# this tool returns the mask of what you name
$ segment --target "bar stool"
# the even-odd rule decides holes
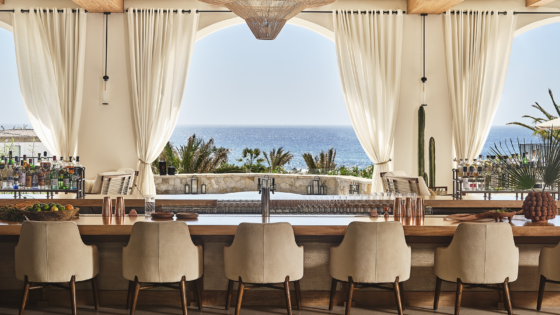
[[[238,226],[234,240],[232,245],[224,248],[225,275],[229,279],[225,310],[229,309],[232,295],[233,285],[235,281],[239,282],[236,310],[234,314],[239,315],[244,291],[258,287],[264,287],[284,290],[288,314],[292,315],[289,282],[294,282],[296,292],[297,308],[301,310],[301,295],[299,281],[303,276],[304,252],[303,247],[296,244],[292,226],[288,223],[243,223]],[[272,285],[274,284],[283,284],[283,288]]]
[[[510,296],[509,282],[514,282],[518,278],[519,250],[515,245],[511,226],[507,223],[491,223],[462,223],[458,225],[451,243],[448,247],[437,247],[435,253],[435,273],[437,277],[434,304],[434,310],[437,310],[440,296],[442,281],[457,283],[455,310],[455,315],[459,315],[462,295],[464,285],[502,291],[504,298],[504,305],[509,315],[513,314]],[[500,286],[488,286],[493,283]]]
[[[410,278],[411,266],[411,248],[406,243],[403,228],[401,222],[353,222],[348,225],[346,233],[342,242],[339,246],[331,248],[330,257],[330,271],[332,279],[329,310],[333,310],[335,292],[339,281],[348,283],[346,310],[346,315],[350,315],[353,291],[365,287],[372,287],[394,291],[399,315],[404,311],[402,283]],[[392,287],[385,287],[380,284],[392,284]]]
[[[183,222],[136,222],[133,227],[128,245],[123,248],[123,277],[129,281],[129,289],[126,309],[130,309],[130,314],[134,315],[140,290],[161,286],[180,290],[183,315],[187,315],[187,308],[186,281],[194,281],[194,290],[198,305],[198,309],[202,310],[203,246],[195,246],[191,239],[187,224]],[[146,286],[141,286],[141,283],[150,283]],[[178,287],[171,284],[178,283]]]
[[[23,297],[19,314],[23,315],[28,296],[30,290],[44,288],[51,286],[61,287],[70,291],[72,314],[76,315],[77,311],[76,300],[76,282],[91,281],[93,293],[95,310],[99,309],[97,290],[96,277],[99,272],[99,265],[98,250],[96,246],[88,246],[83,243],[77,226],[74,222],[38,222],[26,221],[22,225],[18,244],[15,249],[15,269],[17,279],[24,281]]]
[[[541,310],[542,303],[544,294],[545,286],[547,282],[553,283],[560,284],[560,271],[558,268],[558,262],[560,259],[560,243],[556,247],[542,247],[539,258],[539,271],[541,275],[537,305],[537,310]]]

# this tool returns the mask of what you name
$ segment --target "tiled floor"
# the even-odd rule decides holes
[[[178,307],[167,307],[169,306],[155,307],[143,306],[138,308],[136,314],[139,315],[158,314],[165,315],[181,315],[183,311]],[[102,307],[99,311],[95,311],[92,307],[86,306],[78,307],[78,315],[127,315],[128,311],[122,308],[118,308]],[[293,315],[315,315],[344,314],[344,307],[335,307],[334,311],[329,311],[327,307],[318,306],[316,307],[304,307],[302,311],[294,310]],[[71,314],[70,307],[60,307],[50,306],[45,308],[30,307],[26,310],[25,315],[40,315]],[[287,314],[285,308],[281,307],[249,307],[242,307],[241,314],[246,315],[264,314],[281,315]],[[416,307],[406,308],[404,315],[453,314],[455,308],[448,306],[435,311],[428,307]],[[233,307],[228,312],[221,307],[213,307],[207,306],[201,311],[195,308],[189,307],[188,313],[194,315],[211,315],[232,314],[236,313]],[[560,307],[544,307],[539,313],[534,309],[528,309],[514,308],[514,315],[531,315],[535,314],[545,315],[560,314]],[[367,308],[353,307],[351,313],[354,315],[377,314],[397,314],[396,309],[373,308]],[[469,308],[463,307],[460,314],[465,315],[508,314],[502,309],[481,309]],[[18,315],[18,309],[0,307],[0,315]]]

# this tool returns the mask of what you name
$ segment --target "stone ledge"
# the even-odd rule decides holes
[[[207,194],[220,194],[236,192],[257,191],[258,179],[268,175],[270,178],[274,178],[279,192],[283,192],[301,194],[307,194],[307,187],[316,176],[320,177],[321,183],[327,184],[327,191],[329,195],[340,195],[347,194],[351,183],[357,181],[360,185],[360,193],[370,193],[372,180],[350,176],[334,175],[311,175],[289,174],[251,173],[222,173],[218,174],[210,173],[198,174],[154,175],[157,194],[180,194],[184,193],[186,184],[191,181],[189,179],[195,175],[199,178],[199,185],[205,184],[207,189]]]

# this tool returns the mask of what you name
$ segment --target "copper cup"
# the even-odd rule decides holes
[[[422,219],[425,215],[425,210],[424,199],[420,197],[418,197],[416,201],[416,216],[418,217],[422,217]]]
[[[103,226],[104,225],[111,225],[112,223],[113,218],[111,217],[102,217]]]
[[[125,208],[124,197],[118,197],[116,198],[115,213],[115,217],[125,217]]]
[[[396,217],[401,217],[403,214],[403,209],[402,198],[400,197],[395,197],[394,201],[393,212],[393,216]]]
[[[104,217],[111,218],[113,215],[112,206],[112,202],[111,197],[107,196],[105,198],[104,196],[102,207],[102,217]]]
[[[412,204],[412,199],[411,197],[407,197],[405,200],[405,216],[408,218],[413,217],[413,208],[414,208]]]

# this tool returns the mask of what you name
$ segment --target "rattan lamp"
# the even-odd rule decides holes
[[[212,5],[225,6],[237,15],[244,19],[256,38],[260,40],[274,40],[277,36],[287,21],[305,9],[334,3],[337,0],[199,0]]]

